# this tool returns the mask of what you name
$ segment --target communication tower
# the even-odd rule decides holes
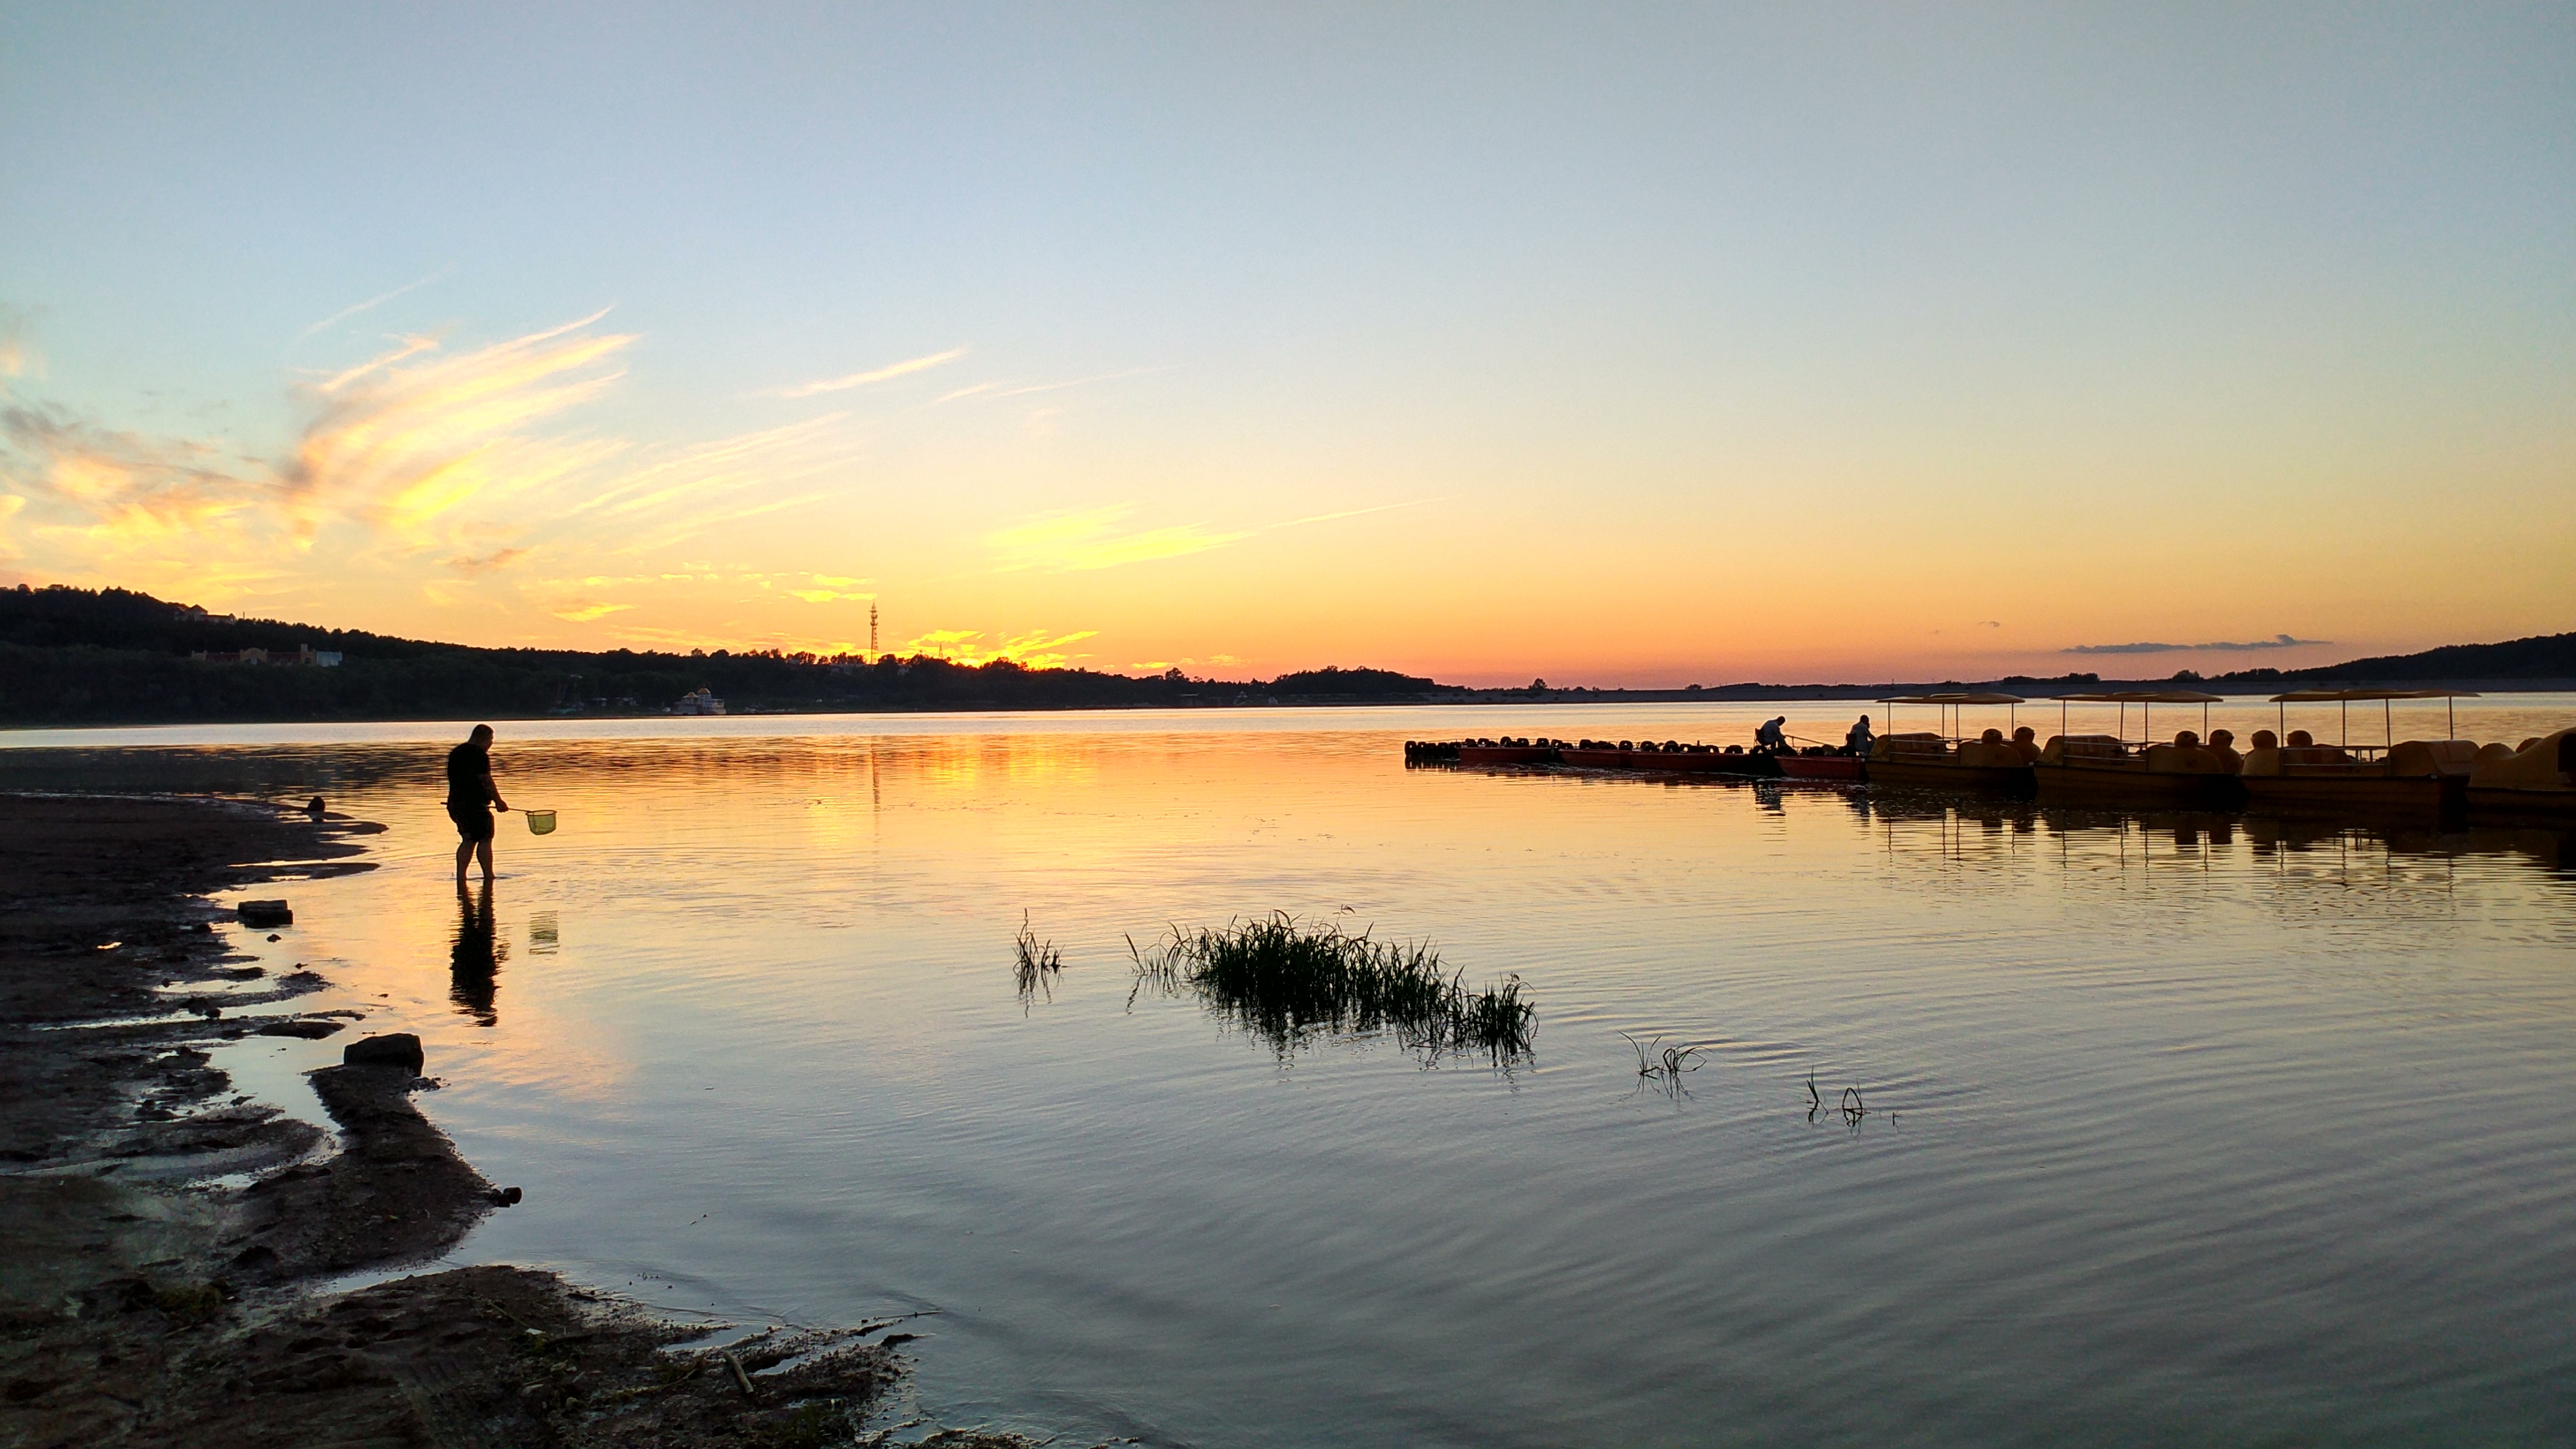
[[[869,653],[872,659],[878,654],[878,605],[872,600],[870,612],[870,626]]]

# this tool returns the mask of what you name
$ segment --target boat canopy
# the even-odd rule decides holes
[[[2456,737],[2456,698],[2479,698],[2475,691],[2436,688],[2404,689],[2355,688],[2294,690],[2270,697],[2276,705],[2276,723],[2286,736],[2286,704],[2291,703],[2338,703],[2342,743],[2349,748],[2349,705],[2353,702],[2382,702],[2383,711],[2384,749],[2395,746],[2392,701],[2442,699],[2446,706],[2446,738]]]
[[[2378,689],[2361,688],[2344,690],[2322,689],[2292,691],[2270,697],[2269,703],[2381,701],[2427,699],[2476,698],[2481,697],[2476,691],[2433,688],[2417,689]]]
[[[1883,698],[1875,702],[1883,704],[1988,705],[2016,705],[2027,701],[2023,697],[2000,693],[1952,692]]]
[[[2072,702],[2136,704],[2170,703],[2175,704],[2209,704],[2225,701],[2224,696],[2192,691],[2170,690],[2166,691],[2132,691],[2075,693],[2051,697],[2062,703]]]

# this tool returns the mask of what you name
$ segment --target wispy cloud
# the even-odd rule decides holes
[[[1131,502],[1045,514],[994,532],[984,540],[1002,556],[1001,571],[1034,569],[1093,570],[1208,551],[1253,536],[1253,530],[1213,531],[1192,523],[1126,532],[1120,526],[1138,507]]]
[[[1165,370],[1162,366],[1148,366],[1128,369],[1057,382],[994,389],[989,395],[999,399],[1051,392],[1149,374]]]
[[[273,577],[273,567],[241,562],[266,556],[257,535],[263,508],[278,497],[274,484],[212,445],[101,428],[42,404],[0,406],[0,480],[19,501],[10,512],[24,515],[24,536],[47,564],[69,558],[79,570],[103,569],[142,588],[181,577],[209,577],[235,587]]]
[[[942,352],[915,358],[878,368],[835,378],[815,381],[783,389],[779,395],[791,399],[847,390],[893,379],[944,365],[966,355],[968,348],[959,347]]]
[[[279,474],[297,535],[306,541],[332,516],[354,517],[381,532],[410,542],[435,539],[440,521],[471,503],[504,504],[595,468],[624,449],[617,439],[548,437],[531,432],[531,426],[593,400],[624,375],[618,361],[635,336],[590,332],[604,311],[565,325],[449,357],[415,339],[310,391],[317,414]]]
[[[1403,502],[1338,511],[1294,519],[1264,526],[1260,531],[1267,532],[1423,506],[1440,501],[1439,499],[1418,499]]]
[[[1079,630],[1060,634],[1040,629],[991,641],[985,631],[960,629],[933,629],[915,636],[890,652],[901,655],[929,655],[968,665],[979,665],[996,661],[1008,661],[1034,668],[1060,667],[1085,656],[1063,652],[1065,646],[1098,636],[1096,630]]]
[[[245,455],[234,444],[111,430],[45,403],[0,396],[0,494],[22,498],[13,534],[54,578],[127,584],[206,599],[360,570],[404,575],[450,599],[463,587],[510,588],[557,617],[595,619],[632,603],[592,592],[563,604],[531,582],[503,582],[549,551],[583,558],[579,573],[600,574],[606,557],[652,552],[728,524],[804,506],[838,494],[822,477],[846,466],[855,443],[838,412],[781,428],[699,443],[642,445],[579,428],[573,416],[621,380],[635,335],[600,331],[600,312],[558,327],[453,353],[435,336],[404,337],[355,365],[290,389],[309,420],[282,456]]]
[[[479,576],[507,566],[528,555],[530,550],[523,547],[504,547],[480,556],[460,555],[447,560],[448,566],[457,572],[469,576]]]
[[[1168,369],[1160,365],[1133,368],[1055,382],[1019,385],[988,381],[953,390],[934,399],[929,405],[933,407],[978,397],[996,400],[1047,393],[1160,372]]]
[[[2330,644],[2334,641],[2299,639],[2282,632],[2271,639],[2242,642],[2220,641],[2196,643],[2137,642],[2114,644],[2086,644],[2067,647],[2059,652],[2080,655],[2141,655],[2180,652],[2239,652],[2291,648]]]
[[[549,611],[557,618],[576,623],[589,623],[613,614],[633,609],[633,605],[608,602],[593,602],[575,601]]]
[[[25,315],[11,308],[0,307],[0,382],[42,370],[42,357],[25,338]]]
[[[360,315],[394,299],[443,279],[456,269],[451,265],[428,275],[358,303],[313,324],[299,333],[296,340],[301,341],[350,318]]]

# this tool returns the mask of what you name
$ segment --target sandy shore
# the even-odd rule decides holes
[[[0,1443],[31,1446],[798,1445],[887,1443],[895,1431],[862,1429],[904,1368],[885,1325],[728,1338],[723,1348],[684,1345],[704,1327],[681,1328],[541,1271],[482,1266],[400,1278],[352,1293],[327,1290],[332,1275],[417,1265],[445,1251],[501,1199],[413,1104],[422,1080],[406,1066],[341,1065],[310,1076],[337,1136],[235,1094],[208,1049],[255,1032],[356,1039],[402,1026],[295,1010],[328,983],[304,971],[266,978],[225,946],[239,926],[202,898],[211,891],[299,879],[358,868],[369,825],[237,801],[0,795],[0,860],[18,904],[0,916],[0,1254]],[[1000,1448],[1019,1439],[946,1431],[906,1442]]]

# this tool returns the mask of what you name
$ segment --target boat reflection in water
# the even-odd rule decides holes
[[[2458,864],[2472,860],[2513,861],[2576,888],[2576,824],[2467,822],[2384,814],[2363,823],[2301,813],[2264,814],[2222,810],[2110,807],[1986,797],[1952,798],[1910,793],[1853,795],[1869,804],[1862,818],[1887,835],[1886,848],[1906,855],[1903,842],[1930,828],[1943,855],[1966,860],[1987,851],[2024,852],[2037,846],[2055,854],[2101,841],[2126,842],[2135,854],[2115,848],[2112,859],[2152,866],[2179,856],[2210,864],[2236,855],[2283,864],[2329,862],[2337,873],[2355,872],[2385,887],[2395,866]]]

